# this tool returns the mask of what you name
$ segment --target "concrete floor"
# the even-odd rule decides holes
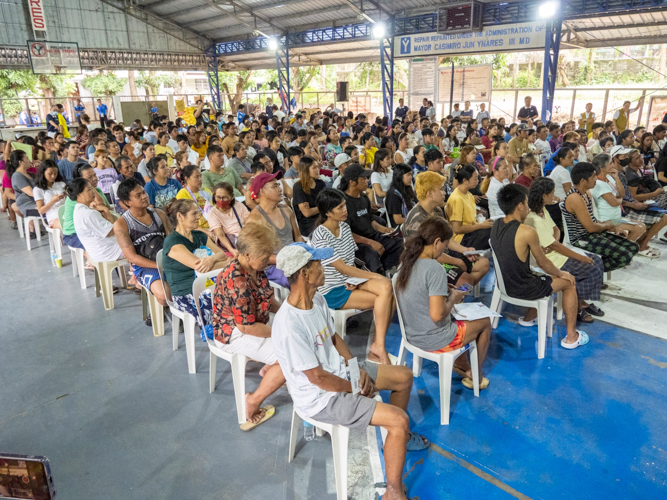
[[[105,312],[101,299],[95,298],[91,273],[88,290],[81,290],[68,263],[61,270],[50,267],[47,242],[30,252],[2,216],[0,223],[0,273],[3,285],[0,345],[0,452],[46,455],[50,460],[59,496],[64,499],[190,499],[335,499],[331,447],[327,436],[308,443],[300,441],[294,463],[286,463],[292,403],[283,389],[267,401],[278,408],[275,418],[248,434],[239,431],[228,363],[218,362],[218,389],[213,395],[208,392],[208,351],[198,342],[197,375],[187,374],[183,337],[178,351],[172,351],[169,326],[165,337],[155,338],[141,320],[140,296],[126,290],[115,296],[116,310]],[[424,361],[423,375],[415,380],[409,411],[412,427],[434,443],[428,451],[410,454],[404,476],[410,495],[420,499],[473,498],[667,499],[667,415],[665,411],[667,344],[660,337],[667,329],[662,323],[655,337],[599,321],[586,328],[592,343],[574,351],[564,351],[557,343],[564,327],[560,322],[543,360],[535,358],[536,329],[519,328],[514,321],[520,312],[509,308],[494,335],[485,368],[492,386],[476,398],[453,377],[450,426],[440,426],[436,366]],[[382,454],[373,453],[373,432],[351,436],[348,492],[353,499],[375,499],[373,484],[381,474]],[[370,313],[348,322],[348,340],[355,354],[363,357],[370,325]],[[632,317],[634,305],[615,297],[608,305],[617,316]],[[393,323],[387,340],[390,352],[397,353],[401,334]],[[259,384],[258,364],[249,363],[247,383],[249,391]],[[656,310],[645,303],[644,316]]]

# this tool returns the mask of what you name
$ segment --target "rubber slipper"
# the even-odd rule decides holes
[[[589,324],[594,322],[595,321],[593,317],[584,309],[577,314],[576,322],[585,323]]]
[[[593,304],[590,304],[589,306],[584,309],[584,311],[588,312],[590,315],[600,317],[602,317],[606,314],[601,309]]]
[[[420,435],[410,430],[410,439],[407,444],[407,451],[420,451],[426,449],[430,444],[430,442],[427,438],[424,444],[424,438]]]
[[[398,365],[398,357],[393,355],[390,353],[388,353],[388,356],[390,360],[391,365]],[[376,364],[380,364],[379,361],[376,361],[371,359],[367,357],[366,361],[372,363]]]
[[[538,322],[537,317],[532,320],[528,321],[524,321],[525,316],[521,316],[523,317],[519,317],[518,322],[521,326],[528,327],[537,326]]]
[[[580,346],[585,345],[589,343],[589,337],[584,331],[576,330],[579,335],[577,340],[573,343],[566,343],[565,341],[566,337],[561,340],[561,347],[568,349],[574,349]]]
[[[475,389],[474,388],[473,380],[467,377],[466,377],[462,380],[462,384],[467,388],[471,390]],[[481,382],[480,380],[479,389],[482,390],[486,389],[489,385],[489,379],[483,376]]]
[[[639,252],[636,255],[652,259],[659,258],[661,254],[660,253],[660,252],[654,249],[650,248],[647,249]]]
[[[261,414],[261,419],[254,423],[247,421],[240,426],[241,430],[245,432],[249,431],[253,429],[272,418],[276,412],[274,405],[268,405],[259,409],[259,413]]]

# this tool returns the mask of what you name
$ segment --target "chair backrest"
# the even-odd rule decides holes
[[[62,206],[58,208],[58,217],[60,224],[61,228],[65,227],[64,226],[64,217],[65,205]]]
[[[503,294],[507,295],[502,275],[502,269],[500,265],[490,240],[489,239],[489,243],[491,251],[494,264],[495,273],[496,281],[496,285]]]
[[[572,245],[570,241],[567,222],[565,213],[566,211],[565,207],[565,203],[566,202],[562,201],[559,203],[559,207],[563,216],[563,244],[568,247]]]
[[[592,209],[594,217],[599,220],[597,209],[596,199],[595,196],[593,196],[589,194],[589,198],[591,199]]]
[[[203,274],[196,278],[193,284],[193,295],[199,318],[199,324],[204,325],[203,317],[201,313],[200,296],[203,291],[208,290],[212,293],[215,287],[215,283],[208,286],[206,284],[211,276],[209,272],[208,274]],[[212,344],[215,348],[215,345],[212,340],[208,338],[205,334],[203,334],[206,339],[207,343]]]
[[[401,334],[404,342],[408,343],[406,336],[405,327],[402,316],[400,307],[399,305],[398,296],[396,292],[396,283],[398,276],[397,272],[392,278],[392,288],[394,295],[396,299],[397,312],[399,323]]]
[[[163,251],[164,250],[160,249],[156,257],[156,262],[161,281],[165,295],[165,299],[170,307],[175,307],[174,302],[173,304],[170,288],[165,278],[163,263]]]

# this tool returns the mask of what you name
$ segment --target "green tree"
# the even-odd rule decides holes
[[[145,89],[147,96],[155,96],[159,94],[161,86],[168,87],[180,88],[181,84],[181,80],[179,76],[173,73],[165,74],[158,74],[154,71],[144,72],[146,71],[141,71],[135,81],[137,87]]]
[[[88,90],[95,96],[103,96],[110,97],[120,93],[127,82],[127,78],[119,78],[114,73],[106,72],[101,72],[97,75],[89,76],[83,79],[82,84]]]
[[[4,112],[5,118],[17,116],[25,106],[25,101],[10,98],[17,97],[28,97],[37,93],[39,80],[30,70],[0,70],[0,98],[3,98],[2,106]]]

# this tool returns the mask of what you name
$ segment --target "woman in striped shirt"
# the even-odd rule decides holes
[[[346,222],[347,216],[346,202],[342,192],[332,189],[325,189],[317,196],[318,209],[320,216],[311,237],[311,245],[316,248],[334,248],[333,258],[322,261],[325,274],[325,283],[319,290],[324,296],[330,309],[373,309],[376,327],[376,334],[367,360],[384,364],[391,364],[385,347],[385,337],[393,315],[394,299],[390,280],[379,274],[355,268],[355,252],[357,246],[353,239],[351,229]]]

